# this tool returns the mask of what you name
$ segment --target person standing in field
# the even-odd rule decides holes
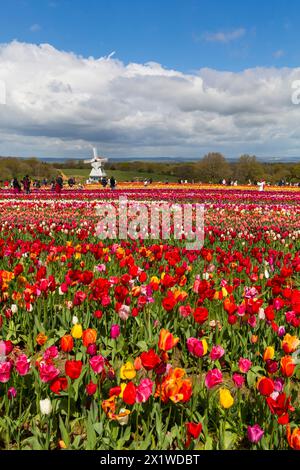
[[[61,192],[63,185],[63,180],[61,176],[59,174],[56,179],[55,186],[55,191],[57,194],[61,194]]]
[[[15,177],[14,176],[12,183],[12,184],[15,194],[17,194],[21,192],[21,187],[19,182],[17,178]]]
[[[116,181],[114,177],[112,176],[110,179],[110,187],[113,191],[115,189],[116,185]]]
[[[28,175],[27,175],[23,178],[22,182],[24,190],[26,194],[30,194],[30,187],[31,183],[30,179]]]

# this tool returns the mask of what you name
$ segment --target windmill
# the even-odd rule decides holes
[[[84,163],[90,163],[92,167],[92,169],[90,173],[89,178],[87,181],[88,184],[99,182],[104,177],[106,177],[106,173],[102,167],[102,163],[106,162],[108,159],[104,157],[99,157],[97,153],[97,149],[93,146],[93,158],[89,160],[84,160]]]

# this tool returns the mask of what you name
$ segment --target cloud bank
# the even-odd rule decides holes
[[[204,34],[204,39],[209,42],[215,42],[228,43],[235,40],[240,38],[246,34],[246,30],[243,28],[239,28],[234,30],[226,32],[223,31],[219,31],[215,33],[210,33],[208,32]]]
[[[293,80],[300,80],[300,68],[258,68],[235,72],[225,72],[205,68],[189,73],[168,69],[155,62],[125,64],[111,55],[97,59],[92,57],[85,58],[71,53],[58,50],[48,44],[37,45],[15,42],[0,45],[0,78],[6,85],[6,105],[0,105],[0,154],[80,157],[90,153],[89,144],[98,146],[101,151],[109,156],[143,156],[200,157],[208,150],[223,151],[227,156],[234,157],[246,152],[266,157],[291,157],[300,155],[300,105],[294,105],[291,100]]]

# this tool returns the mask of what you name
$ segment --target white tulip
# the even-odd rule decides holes
[[[11,310],[13,314],[17,313],[18,309],[17,305],[16,304],[12,304],[11,306]]]
[[[127,425],[129,417],[129,411],[123,408],[121,409],[120,410],[120,415],[116,418],[120,425],[122,426]]]
[[[43,400],[40,400],[40,408],[41,414],[45,415],[49,415],[52,411],[52,407],[51,402],[49,398],[47,398]]]
[[[74,325],[78,323],[78,321],[79,321],[77,316],[73,316],[72,320],[72,324]]]
[[[263,308],[259,308],[258,317],[260,320],[264,320],[265,319],[265,315],[264,310]]]

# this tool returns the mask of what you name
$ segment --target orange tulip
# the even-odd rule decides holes
[[[284,356],[281,360],[281,373],[286,377],[291,377],[293,374],[296,366],[295,365],[291,356]]]
[[[167,403],[169,399],[175,403],[180,402],[187,402],[190,398],[192,394],[192,386],[190,378],[184,378],[185,374],[184,370],[180,368],[176,368],[174,369],[170,369],[168,373],[164,378],[163,382],[157,385],[155,396],[160,397],[163,402]]]
[[[83,343],[84,346],[87,347],[91,344],[94,344],[96,341],[97,335],[97,331],[94,329],[89,328],[85,330],[84,329],[82,337]]]
[[[102,401],[101,406],[104,412],[107,414],[110,412],[112,412],[114,413],[116,409],[116,398],[118,398],[114,395],[109,398],[105,400]]]
[[[67,352],[73,351],[72,350],[74,346],[74,342],[72,336],[69,334],[67,334],[62,337],[60,341],[60,344],[62,351]]]
[[[134,367],[137,371],[141,369],[142,367],[142,362],[140,357],[138,356],[134,361]]]
[[[141,287],[139,286],[135,286],[131,289],[131,293],[133,297],[138,297],[141,293]]]
[[[60,449],[66,449],[67,447],[67,446],[63,440],[59,440],[59,445]]]
[[[251,338],[251,342],[252,344],[256,344],[258,340],[258,336],[256,335],[252,335]]]
[[[300,450],[300,428],[295,428],[291,434],[290,426],[288,423],[287,428],[287,437],[289,445],[292,449],[296,450]]]
[[[159,349],[163,351],[167,351],[173,349],[173,347],[175,347],[179,340],[179,338],[175,338],[168,330],[164,329],[163,328],[160,332],[158,344]]]
[[[46,333],[39,333],[36,338],[36,343],[40,346],[44,345],[46,342],[48,338],[45,334]]]

